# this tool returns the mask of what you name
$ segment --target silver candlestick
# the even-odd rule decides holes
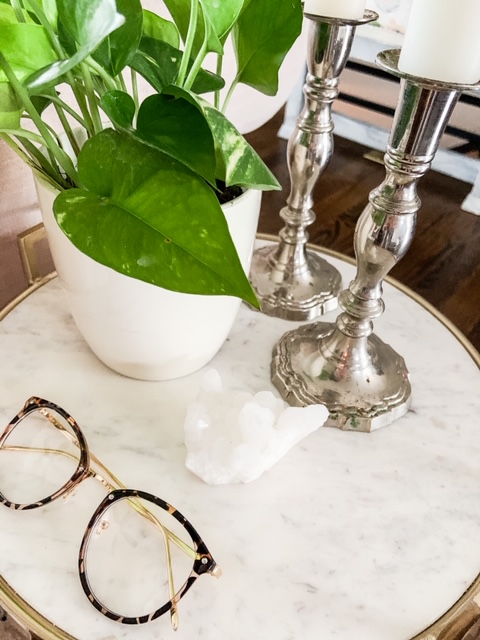
[[[356,276],[347,289],[340,294],[339,303],[342,311],[335,324],[321,323],[307,325],[285,334],[273,350],[272,379],[282,395],[290,404],[301,406],[318,402],[326,404],[331,414],[326,425],[360,431],[370,431],[389,424],[407,412],[411,399],[411,389],[404,359],[374,334],[372,321],[383,313],[382,281],[393,266],[405,255],[413,239],[420,202],[417,193],[417,182],[429,169],[450,116],[463,90],[475,87],[430,80],[407,75],[398,70],[398,50],[380,53],[377,61],[381,67],[402,79],[399,100],[385,157],[386,177],[382,184],[371,192],[368,204],[358,221],[355,234]]]
[[[378,15],[371,11],[366,11],[363,20],[353,20],[305,15],[310,21],[307,55],[308,74],[304,88],[305,104],[288,144],[287,159],[290,176],[291,189],[286,206],[279,213],[285,224],[279,235],[281,240],[278,245],[259,249],[254,253],[251,270],[251,281],[261,305],[261,309],[266,314],[291,320],[309,320],[336,308],[341,287],[341,277],[338,271],[326,261],[315,254],[306,250],[308,235],[305,230],[314,220],[312,192],[319,177],[327,166],[333,151],[333,123],[331,115],[332,104],[338,95],[339,78],[350,54],[356,27],[376,19]]]

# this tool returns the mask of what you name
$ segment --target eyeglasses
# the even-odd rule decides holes
[[[200,575],[209,574],[219,578],[221,571],[196,530],[180,512],[160,498],[149,493],[126,488],[89,449],[84,435],[74,418],[58,405],[38,397],[32,397],[7,426],[0,438],[0,450],[21,454],[22,462],[16,454],[10,464],[2,457],[0,503],[11,509],[26,510],[40,508],[60,498],[67,498],[82,481],[91,477],[99,481],[109,492],[94,512],[83,535],[78,557],[78,568],[81,585],[89,601],[104,616],[121,623],[134,625],[149,622],[170,611],[172,627],[178,628],[178,603]],[[126,590],[131,594],[139,592],[143,609],[147,608],[151,613],[121,615],[103,603],[111,596],[112,564],[105,568],[106,556],[117,554],[117,565],[124,569],[120,583],[121,597],[112,597],[123,605]],[[127,552],[137,552],[140,545],[144,549],[142,565],[137,571],[139,553],[130,564],[125,565]],[[163,564],[157,568],[159,555],[158,536],[151,536],[155,531],[162,536]],[[178,567],[183,573],[181,586],[175,590],[174,574]],[[150,591],[158,590],[159,571],[165,590],[163,597]],[[130,572],[140,574],[140,584],[130,584]],[[149,581],[145,581],[142,571],[155,567]],[[92,468],[92,462],[101,470],[101,474]],[[127,608],[139,605],[129,601]],[[147,606],[155,600],[155,607]],[[112,535],[104,535],[110,530]]]

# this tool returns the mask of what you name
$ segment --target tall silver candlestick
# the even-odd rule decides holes
[[[333,151],[333,123],[331,115],[332,103],[338,95],[339,78],[350,54],[356,27],[376,19],[378,15],[371,11],[366,11],[363,20],[350,20],[306,15],[310,20],[307,54],[308,75],[304,89],[305,103],[288,144],[287,157],[291,186],[287,204],[279,213],[286,225],[280,232],[280,241],[278,245],[259,249],[254,253],[251,270],[251,281],[261,305],[261,309],[266,314],[291,320],[308,320],[337,307],[339,293],[341,289],[341,276],[335,268],[317,255],[306,250],[308,235],[305,230],[314,220],[312,192],[319,177],[327,166]]]
[[[373,320],[383,314],[382,282],[389,271],[406,253],[413,238],[420,201],[417,194],[417,182],[429,169],[450,116],[463,89],[475,87],[429,80],[406,75],[398,71],[398,50],[381,53],[377,61],[381,67],[402,79],[399,100],[385,157],[386,177],[382,184],[371,192],[368,204],[358,221],[355,234],[356,276],[347,289],[340,294],[339,303],[342,311],[335,324],[321,323],[307,325],[285,334],[273,350],[272,379],[282,395],[291,404],[299,406],[320,402],[326,404],[331,413],[327,425],[345,429],[370,431],[389,424],[407,412],[411,399],[411,389],[404,359],[373,333]]]

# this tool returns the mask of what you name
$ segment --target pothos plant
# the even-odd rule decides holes
[[[53,208],[59,226],[77,248],[95,260],[129,276],[172,290],[189,293],[234,295],[256,305],[256,299],[241,266],[219,203],[219,194],[227,187],[277,189],[276,179],[223,112],[239,82],[272,96],[277,92],[279,66],[301,30],[301,0],[157,0],[169,13],[171,20],[143,8],[139,0],[0,0],[0,135],[39,175],[59,190]],[[222,105],[219,91],[224,88],[222,65],[225,43],[231,36],[239,68]],[[203,69],[207,55],[216,58],[216,73]],[[149,85],[148,97],[140,101],[139,77]],[[56,112],[59,127],[52,127],[50,112]]]

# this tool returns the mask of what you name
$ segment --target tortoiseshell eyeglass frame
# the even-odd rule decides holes
[[[0,503],[8,508],[18,510],[30,510],[44,506],[61,497],[69,494],[86,478],[93,477],[101,482],[110,491],[94,512],[85,530],[79,551],[78,566],[81,585],[89,601],[100,613],[110,619],[124,624],[137,625],[152,621],[169,612],[173,628],[178,626],[177,604],[200,575],[207,573],[216,577],[221,576],[221,571],[201,538],[193,526],[178,510],[157,496],[138,490],[128,489],[90,451],[86,440],[78,424],[73,417],[57,404],[38,397],[31,397],[25,404],[23,408],[9,423],[0,438],[0,449],[52,453],[73,457],[66,451],[28,447],[9,447],[4,444],[12,432],[24,418],[37,411],[44,417],[79,449],[78,465],[70,479],[53,494],[33,503],[22,504],[11,501],[0,492]],[[127,500],[132,508],[158,528],[163,537],[168,563],[168,579],[171,597],[166,603],[149,614],[136,617],[121,615],[109,609],[95,595],[90,585],[86,569],[86,556],[93,533],[101,522],[106,511],[119,500]],[[190,574],[182,585],[176,592],[174,588],[169,542],[173,542],[194,561]],[[164,510],[174,518],[185,528],[193,543],[193,549],[166,527],[144,506],[144,502],[151,503]],[[109,476],[109,481],[91,468],[91,459]],[[72,434],[57,420],[52,412],[57,412],[71,427]]]

